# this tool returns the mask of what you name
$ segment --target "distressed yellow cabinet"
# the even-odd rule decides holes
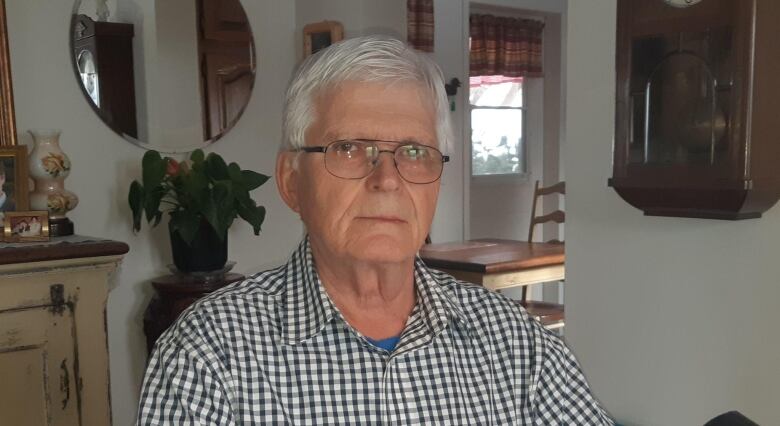
[[[127,247],[124,243],[88,240],[83,237],[69,237],[66,241],[29,245],[0,245],[0,425],[107,425],[111,423],[110,410],[109,371],[105,314],[108,283]]]

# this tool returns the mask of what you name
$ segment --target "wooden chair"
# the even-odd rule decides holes
[[[564,305],[555,303],[539,301],[527,300],[527,292],[528,286],[523,286],[520,303],[530,315],[540,321],[543,325],[549,329],[555,329],[563,327],[565,323],[565,318]],[[544,215],[537,215],[538,199],[544,196],[560,194],[561,196],[565,195],[565,182],[560,182],[547,187],[540,187],[538,179],[535,183],[531,212],[531,217],[529,225],[528,241],[533,243],[534,232],[536,225],[552,222],[559,224],[565,223],[565,212],[560,209]],[[564,244],[561,240],[554,239],[547,242],[550,243],[557,243]]]
[[[553,222],[560,224],[565,223],[565,212],[560,209],[545,215],[538,216],[537,211],[538,199],[543,196],[554,194],[560,194],[561,196],[565,196],[565,182],[562,181],[548,187],[539,187],[539,183],[538,179],[535,183],[533,201],[532,200],[531,218],[529,226],[528,241],[532,242],[533,240],[535,225]],[[554,239],[547,242],[554,243],[562,243],[562,241]]]

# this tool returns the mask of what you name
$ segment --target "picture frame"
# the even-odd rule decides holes
[[[10,52],[7,33],[7,28],[5,4],[5,0],[0,0],[0,147],[17,145],[17,135],[15,118],[13,88],[11,74]]]
[[[307,24],[303,29],[304,53],[304,58],[309,56],[339,41],[343,40],[344,33],[342,24],[336,21],[323,21],[321,22]]]
[[[27,147],[22,145],[11,147],[0,147],[0,229],[2,228],[3,218],[6,213],[18,211],[25,211],[29,210],[29,189],[27,151]]]
[[[48,211],[15,211],[5,213],[3,232],[3,238],[4,242],[32,242],[49,241],[50,236]]]

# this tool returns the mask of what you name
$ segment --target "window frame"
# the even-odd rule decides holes
[[[466,98],[468,105],[468,118],[469,146],[468,153],[469,165],[468,163],[470,179],[476,183],[481,183],[492,184],[496,183],[523,182],[528,181],[529,177],[531,173],[528,158],[529,153],[528,144],[528,100],[527,79],[524,78],[522,84],[522,106],[518,107],[502,106],[476,106],[470,103],[470,94],[471,88],[469,86]],[[523,167],[523,171],[515,173],[483,174],[474,174],[473,165],[473,141],[472,136],[473,132],[472,115],[474,109],[501,110],[520,110],[522,114],[522,118],[521,145],[518,151],[522,153]]]

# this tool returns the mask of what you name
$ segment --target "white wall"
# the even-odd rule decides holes
[[[71,158],[73,170],[65,185],[80,197],[81,203],[70,215],[79,234],[111,238],[130,244],[130,250],[112,284],[107,310],[111,372],[112,405],[115,425],[132,424],[145,362],[145,341],[142,329],[142,314],[151,296],[150,278],[168,273],[165,265],[171,262],[165,226],[151,229],[147,226],[137,235],[132,235],[130,213],[126,200],[128,187],[132,179],[140,177],[140,160],[144,151],[122,139],[104,125],[91,109],[82,95],[72,70],[68,39],[72,3],[67,1],[31,0],[6,0],[9,30],[17,121],[20,132],[30,128],[51,127],[62,129],[61,145]],[[255,34],[257,46],[258,79],[243,118],[225,137],[211,147],[231,161],[239,161],[241,166],[269,174],[273,172],[276,148],[280,139],[281,107],[284,89],[294,64],[295,7],[293,3],[269,0],[243,2]],[[274,182],[270,181],[252,195],[269,210],[260,237],[255,237],[247,224],[237,222],[230,232],[230,259],[237,261],[237,271],[244,272],[260,270],[283,262],[303,232],[297,218],[289,212],[277,195]],[[29,137],[22,137],[22,143],[29,143]]]
[[[464,172],[466,166],[464,154],[466,146],[464,140],[466,134],[464,113],[468,100],[468,92],[464,86],[468,84],[468,63],[463,54],[468,46],[463,20],[464,12],[468,7],[464,0],[457,1],[449,0],[434,0],[434,49],[433,56],[443,72],[444,78],[448,82],[453,78],[458,78],[462,86],[455,98],[455,110],[450,116],[452,124],[453,142],[451,150],[446,154],[450,155],[450,162],[445,167],[441,180],[441,188],[437,209],[431,231],[431,237],[434,242],[440,242],[461,240],[466,237],[468,204],[467,176]]]
[[[543,68],[551,72],[545,72],[543,94],[544,102],[542,116],[542,125],[544,133],[543,154],[543,174],[542,185],[548,186],[564,180],[560,152],[564,140],[561,129],[564,125],[563,115],[562,111],[565,107],[565,93],[562,86],[562,80],[565,69],[562,58],[563,52],[563,38],[562,23],[565,13],[545,15]],[[543,197],[541,213],[548,213],[562,207],[562,197]],[[555,238],[564,240],[559,231],[557,224],[549,223],[544,225],[542,234],[545,241]]]
[[[568,17],[566,134],[571,139],[564,149],[567,184],[567,340],[578,356],[597,396],[618,419],[630,425],[700,425],[721,412],[737,409],[761,425],[780,425],[778,406],[780,399],[780,334],[777,327],[780,322],[780,275],[777,268],[780,249],[780,206],[769,210],[762,219],[736,222],[693,219],[646,217],[623,201],[606,183],[611,171],[615,89],[615,0],[569,1]]]
[[[193,0],[168,0],[154,2],[156,31],[156,54],[154,58],[146,57],[147,73],[151,71],[158,81],[155,91],[146,94],[151,103],[158,106],[158,111],[160,127],[152,127],[148,141],[178,150],[184,150],[204,140],[203,107],[201,88],[201,76],[198,46],[198,18],[196,4]]]

